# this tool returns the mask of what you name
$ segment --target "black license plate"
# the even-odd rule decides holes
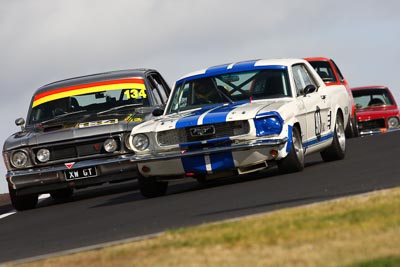
[[[87,178],[92,177],[96,177],[97,175],[97,171],[95,167],[90,167],[86,168],[74,169],[65,171],[65,174],[66,180],[71,180]]]

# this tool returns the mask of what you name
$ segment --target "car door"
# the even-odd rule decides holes
[[[310,152],[318,148],[325,139],[324,138],[327,132],[329,115],[328,100],[326,95],[321,93],[318,89],[318,84],[310,73],[310,72],[304,64],[298,64],[293,66],[293,75],[297,93],[297,97],[300,108],[299,117],[299,121],[303,122],[302,129],[302,138],[303,146]],[[308,85],[314,85],[315,89],[308,92],[304,92]]]

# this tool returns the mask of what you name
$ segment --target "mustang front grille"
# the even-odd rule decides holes
[[[195,126],[184,128],[170,130],[164,131],[157,133],[157,141],[160,146],[165,146],[172,145],[189,142],[201,141],[218,138],[229,137],[241,135],[249,133],[250,127],[248,121],[233,121],[235,122],[230,122],[214,124]]]

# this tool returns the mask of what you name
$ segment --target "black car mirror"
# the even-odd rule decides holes
[[[306,95],[314,92],[318,90],[317,89],[315,85],[311,84],[307,85],[304,89],[304,95]]]
[[[164,111],[164,110],[160,108],[157,108],[153,110],[152,115],[155,116],[159,116],[163,115]]]

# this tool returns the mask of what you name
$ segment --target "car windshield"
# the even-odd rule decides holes
[[[288,78],[287,70],[278,70],[274,69],[270,70],[250,71],[226,74],[202,78],[186,80],[176,84],[175,88],[171,96],[171,100],[167,109],[167,114],[192,109],[199,108],[205,105],[212,105],[220,103],[230,103],[234,101],[249,100],[268,99],[292,96]]]
[[[126,88],[114,89],[122,86],[110,86],[108,90],[100,90],[96,86],[96,90],[92,89],[78,90],[72,90],[68,93],[60,93],[60,90],[55,90],[39,94],[33,97],[32,106],[28,116],[28,124],[46,123],[58,119],[76,116],[83,116],[87,114],[96,114],[100,115],[104,113],[112,113],[131,112],[136,107],[149,106],[149,102],[147,97],[145,85],[142,83],[136,88]]]
[[[394,103],[389,93],[386,89],[369,89],[367,90],[356,90],[352,91],[353,97],[356,104],[356,108],[366,108],[375,106],[388,105],[394,105]]]

